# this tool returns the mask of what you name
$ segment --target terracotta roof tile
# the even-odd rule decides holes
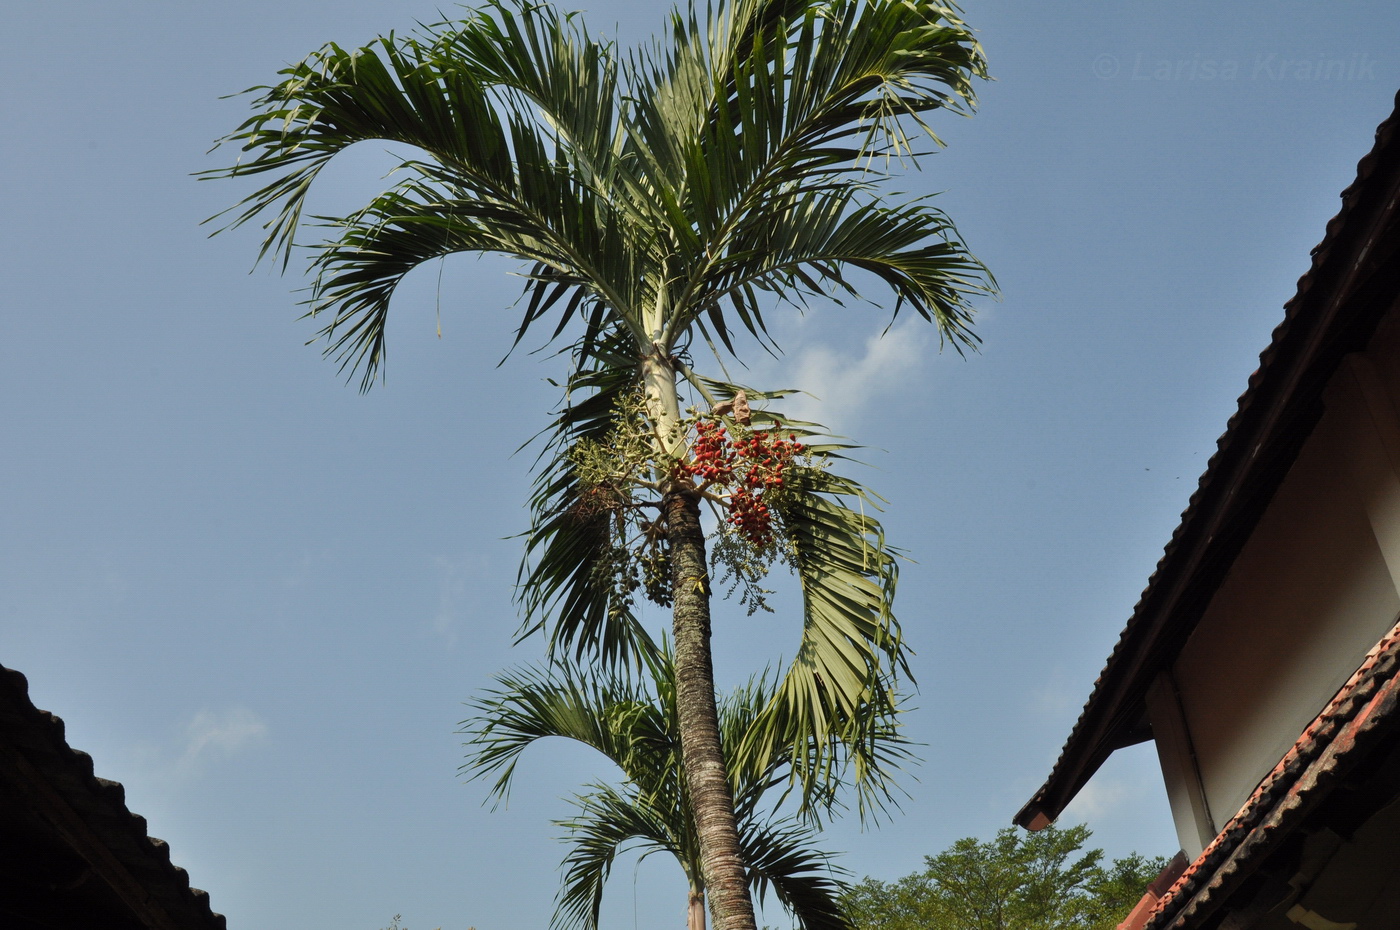
[[[1224,896],[1297,825],[1328,792],[1332,784],[1382,741],[1391,737],[1400,722],[1400,623],[1371,650],[1363,664],[1315,719],[1214,840],[1166,891],[1141,927],[1145,930],[1179,929],[1220,904]]]

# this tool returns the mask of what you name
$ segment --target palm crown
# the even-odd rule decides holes
[[[706,733],[706,751],[721,765],[708,646],[710,586],[697,508],[707,499],[724,515],[761,522],[760,531],[728,537],[741,575],[756,559],[786,558],[802,583],[802,642],[759,721],[746,733],[743,759],[761,771],[778,755],[787,758],[805,801],[821,801],[837,765],[852,764],[869,800],[888,796],[880,742],[896,710],[895,675],[907,671],[900,632],[890,608],[897,573],[867,490],[831,470],[843,447],[817,437],[813,426],[779,421],[779,398],[692,373],[689,349],[696,338],[731,354],[741,331],[764,343],[771,300],[857,297],[851,271],[867,272],[894,293],[894,314],[906,308],[928,320],[958,350],[974,343],[968,299],[992,289],[990,278],[928,199],[892,200],[877,187],[893,163],[916,158],[928,111],[971,107],[971,80],[985,74],[980,49],[951,6],[931,0],[739,0],[671,14],[669,39],[623,57],[613,45],[591,38],[577,17],[521,0],[500,0],[464,18],[352,51],[330,44],[255,92],[254,115],[225,140],[250,156],[211,175],[271,175],[271,181],[245,199],[231,226],[267,215],[262,254],[291,255],[308,189],[333,156],[361,140],[388,140],[413,146],[393,185],[350,216],[324,218],[332,237],[313,244],[311,316],[323,317],[327,351],[367,389],[383,366],[386,316],[396,287],[415,266],[457,252],[498,252],[527,262],[526,304],[516,340],[548,321],[550,339],[566,338],[571,357],[569,395],[543,447],[521,588],[527,630],[546,630],[553,643],[616,660],[655,654],[615,568],[641,545],[663,558],[673,612],[683,734]],[[726,430],[726,455],[801,434],[805,450],[775,487],[775,466],[753,459],[718,483],[695,468],[701,427]],[[633,458],[583,469],[579,449],[631,440]],[[677,377],[688,382],[709,410],[682,412]],[[747,416],[737,414],[749,398],[766,402]],[[710,717],[703,726],[687,715],[692,704]],[[692,778],[704,766],[686,756]]]

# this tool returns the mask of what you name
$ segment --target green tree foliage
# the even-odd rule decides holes
[[[1052,826],[1033,834],[1006,827],[988,842],[966,837],[938,855],[925,857],[925,869],[889,883],[869,877],[849,890],[842,903],[856,930],[1112,930],[1128,913],[1166,863],[1165,858],[1145,858],[1135,853],[1105,865],[1102,849],[1082,850],[1092,833],[1084,824],[1062,829]]]

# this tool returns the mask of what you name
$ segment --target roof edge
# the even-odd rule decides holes
[[[62,719],[34,706],[24,674],[0,664],[0,714],[8,727],[0,731],[0,770],[16,790],[19,803],[31,804],[75,855],[82,858],[128,909],[148,926],[168,930],[226,930],[226,917],[211,910],[208,893],[190,885],[187,872],[171,862],[168,844],[147,834],[146,819],[128,810],[122,784],[95,776],[91,756],[68,745]]]
[[[1390,115],[1377,127],[1373,149],[1358,163],[1356,179],[1341,193],[1342,207],[1328,224],[1322,242],[1312,250],[1312,261],[1251,378],[1184,513],[1046,781],[1012,819],[1017,825],[1034,830],[1054,821],[1113,751],[1129,744],[1141,718],[1145,691],[1157,669],[1176,655],[1277,488],[1322,410],[1317,394],[1355,341],[1373,332],[1382,314],[1357,314],[1342,306],[1372,240],[1395,218],[1400,187],[1400,95]]]

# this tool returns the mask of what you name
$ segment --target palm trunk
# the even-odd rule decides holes
[[[756,920],[747,885],[731,791],[721,745],[717,717],[710,638],[709,584],[698,499],[678,488],[667,493],[663,500],[672,565],[673,617],[678,720],[683,762],[701,854],[701,868],[715,930],[756,930]]]
[[[710,642],[710,590],[698,499],[687,485],[666,487],[662,503],[672,567],[673,611],[677,710],[683,763],[700,852],[701,873],[714,930],[756,930],[755,914],[748,889],[731,792],[719,733]],[[642,358],[641,371],[649,414],[656,432],[661,461],[680,456],[684,450],[673,362],[659,345]]]
[[[706,930],[705,896],[703,891],[693,888],[689,891],[687,914],[687,930]]]

